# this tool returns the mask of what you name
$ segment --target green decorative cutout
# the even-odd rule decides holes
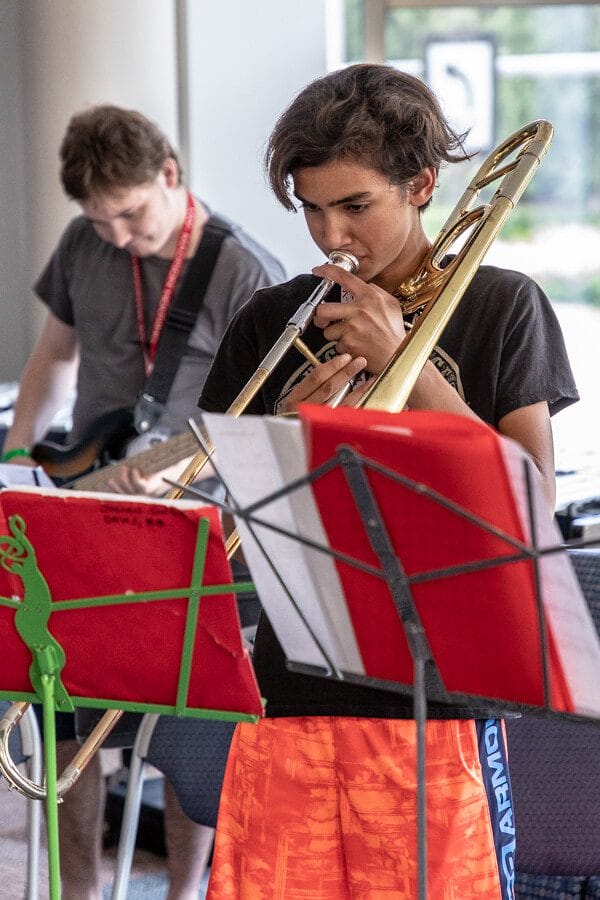
[[[25,535],[25,522],[19,515],[9,517],[8,524],[13,537],[0,536],[0,564],[7,572],[18,575],[22,580],[25,598],[18,604],[15,615],[15,626],[21,638],[32,653],[32,662],[29,669],[29,676],[33,687],[39,697],[43,697],[42,676],[46,675],[54,680],[54,695],[55,709],[71,713],[75,707],[61,680],[60,674],[66,662],[65,652],[46,627],[52,611],[52,601],[47,582],[38,568],[34,548]]]
[[[0,691],[0,698],[24,701],[41,700],[43,709],[49,876],[50,898],[61,900],[56,757],[56,734],[55,711],[73,711],[75,705],[94,708],[118,708],[139,712],[148,712],[232,721],[257,721],[260,716],[233,711],[191,708],[187,706],[195,639],[202,596],[252,592],[254,588],[253,582],[202,586],[210,529],[210,519],[199,519],[190,585],[182,588],[82,598],[53,602],[47,582],[38,567],[34,548],[25,535],[26,525],[22,517],[13,514],[7,522],[12,536],[0,535],[0,564],[6,571],[19,577],[23,584],[24,600],[0,596],[0,607],[13,608],[15,628],[32,655],[29,676],[35,693]],[[66,610],[164,600],[188,597],[186,620],[176,700],[173,706],[116,700],[107,698],[70,697],[61,681],[61,674],[66,658],[65,651],[48,630],[50,614]]]

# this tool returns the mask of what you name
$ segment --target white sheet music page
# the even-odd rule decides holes
[[[45,472],[40,466],[33,467],[7,463],[5,464],[0,464],[0,487],[10,487],[20,485],[27,485],[35,487],[44,487],[53,488],[54,484]]]
[[[548,625],[554,636],[558,655],[578,713],[597,717],[600,713],[600,640],[588,607],[566,552],[558,552],[539,557],[540,586],[541,596]],[[521,520],[526,537],[531,543],[531,532],[524,464],[526,460],[531,474],[531,502],[536,536],[535,543],[538,549],[553,547],[564,543],[555,521],[548,515],[548,505],[543,493],[537,469],[518,444],[507,438],[501,438],[501,447],[506,467],[510,477]]]
[[[244,554],[260,599],[289,660],[328,667],[327,661],[303,620],[309,623],[333,663],[340,669],[363,674],[364,669],[334,562],[330,556],[264,526],[248,525],[238,517],[236,523],[241,537]],[[241,509],[259,501],[305,474],[307,470],[300,421],[260,416],[231,417],[224,415],[204,413],[203,420],[216,450],[218,465],[236,503]],[[306,486],[285,495],[256,511],[258,518],[326,547],[327,541],[310,488]],[[290,598],[299,606],[301,615]]]

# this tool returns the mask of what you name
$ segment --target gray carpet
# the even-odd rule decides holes
[[[127,900],[164,900],[167,895],[167,882],[165,874],[145,874],[139,873],[132,876],[128,889],[127,896]],[[208,874],[205,879],[201,890],[198,896],[200,900],[204,900],[208,881]],[[104,887],[103,892],[103,900],[110,900],[111,892],[110,885]]]
[[[9,790],[6,781],[0,776],[0,900],[19,900],[24,897],[26,874],[27,845],[26,840],[26,800],[14,790]],[[126,900],[165,900],[167,893],[167,880],[165,859],[147,852],[136,850],[128,892]],[[106,900],[110,899],[116,852],[114,847],[105,854],[103,861],[103,895]],[[40,855],[40,881],[39,900],[48,900],[49,894],[44,831],[42,827],[42,847]],[[205,897],[207,878],[199,895],[199,900]]]

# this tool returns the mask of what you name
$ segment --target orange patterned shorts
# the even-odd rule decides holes
[[[414,721],[332,717],[274,718],[236,727],[223,787],[208,900],[413,900],[417,897],[416,734]],[[511,791],[494,746],[504,730],[497,721],[431,720],[427,722],[427,792],[428,900],[505,900],[512,897],[514,834],[511,805],[502,807]],[[503,822],[504,851],[495,838],[498,823]],[[485,768],[490,775],[487,791]]]

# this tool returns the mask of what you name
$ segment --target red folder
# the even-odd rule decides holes
[[[307,440],[310,469],[333,457],[341,444],[350,445],[363,456],[432,489],[521,542],[529,542],[519,510],[499,434],[485,424],[448,414],[412,411],[394,415],[380,412],[305,406],[300,409]],[[539,620],[535,599],[535,574],[532,559],[523,560],[412,585],[412,594],[446,690],[540,706],[544,704]],[[408,576],[516,553],[513,546],[430,498],[375,471],[367,469],[369,481],[397,555]],[[386,582],[340,561],[337,565],[367,675],[409,685],[413,679],[412,662],[402,624]],[[313,492],[332,548],[379,567],[340,466],[313,483]],[[569,712],[577,708],[555,643],[562,637],[550,621],[548,625],[551,707]]]
[[[204,522],[208,533],[197,620],[185,709],[232,711],[254,716],[262,714],[262,703],[249,657],[242,643],[235,596],[226,589],[232,582],[217,511],[192,504],[63,491],[37,491],[29,489],[0,490],[0,535],[9,535],[9,518],[16,514],[25,522],[27,538],[34,547],[38,566],[50,589],[53,608],[47,627],[66,653],[66,662],[60,677],[69,694],[85,706],[85,698],[99,698],[117,708],[121,703],[173,709],[176,705],[188,605],[199,528]],[[0,604],[0,692],[7,697],[32,690],[28,672],[32,656],[15,627],[15,609]],[[24,584],[20,578],[0,567],[0,596],[24,600]],[[97,605],[77,602],[91,598],[106,598]],[[154,596],[136,602],[134,595],[148,592]],[[204,591],[220,584],[224,587],[213,595]],[[161,591],[175,596],[155,597]]]

